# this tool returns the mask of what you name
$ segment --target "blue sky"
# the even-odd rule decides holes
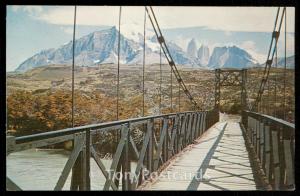
[[[160,25],[164,30],[165,36],[167,40],[173,40],[184,49],[191,38],[195,38],[199,46],[204,43],[211,48],[224,45],[236,45],[245,49],[258,59],[264,59],[270,43],[271,32],[273,29],[277,7],[251,7],[247,8],[231,7],[153,7]],[[6,66],[8,71],[12,71],[25,60],[44,49],[57,48],[72,39],[72,30],[74,6],[8,6],[6,22],[7,58]],[[80,37],[89,33],[116,25],[118,22],[119,7],[113,6],[81,6],[77,8],[77,21],[76,38]],[[144,11],[144,7],[122,7],[122,24],[131,23],[136,23],[142,26]],[[288,31],[287,40],[287,47],[288,55],[293,55],[294,51],[294,35],[295,13],[294,8],[287,8],[287,27]],[[279,55],[283,50],[283,36],[280,37],[279,44]]]
[[[7,16],[6,23],[7,21],[6,38],[7,52],[6,56],[7,60],[7,71],[11,71],[15,69],[21,63],[28,58],[44,49],[56,48],[65,43],[72,40],[73,33],[72,29],[70,25],[62,25],[50,24],[43,21],[37,20],[30,16],[27,11],[21,10],[13,11],[11,7],[8,7],[7,12]],[[80,37],[94,31],[103,29],[108,27],[106,26],[82,26],[78,27],[76,32],[77,36],[75,37]]]

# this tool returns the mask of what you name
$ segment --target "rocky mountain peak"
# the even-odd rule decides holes
[[[195,40],[193,37],[193,40],[192,38],[188,44],[187,49],[187,54],[189,57],[196,58],[197,56],[197,45]]]
[[[244,50],[236,46],[225,46],[221,47],[215,47],[209,61],[208,66],[212,68],[246,68],[257,64],[257,60],[253,59],[251,55]]]
[[[200,48],[198,49],[197,56],[198,57],[201,64],[203,65],[207,65],[209,61],[210,55],[208,46],[207,46],[203,44],[202,44]]]

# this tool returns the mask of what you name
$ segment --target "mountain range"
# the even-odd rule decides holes
[[[199,68],[209,69],[222,68],[245,68],[260,65],[247,51],[236,46],[229,46],[215,47],[210,55],[209,47],[203,44],[198,48],[195,39],[191,39],[186,49],[182,48],[173,41],[166,42],[173,59],[177,64]],[[94,66],[98,64],[111,63],[117,63],[118,57],[118,41],[119,31],[115,26],[104,30],[94,32],[75,40],[75,66]],[[53,48],[42,51],[27,59],[17,67],[16,71],[20,72],[24,72],[33,68],[45,65],[58,64],[72,64],[72,54],[73,42],[71,41],[55,49]],[[138,31],[123,31],[121,26],[120,43],[120,64],[143,64],[143,52],[144,44],[143,33]],[[153,31],[147,29],[145,41],[145,64],[160,63],[160,47]],[[166,59],[162,56],[162,62],[167,63]],[[134,30],[134,27],[129,28]]]

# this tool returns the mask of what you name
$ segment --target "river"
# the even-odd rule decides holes
[[[11,154],[7,157],[6,162],[6,166],[7,176],[18,185],[21,189],[26,190],[53,190],[66,163],[70,152],[63,150],[49,150],[31,149],[26,151],[16,152]],[[91,157],[91,190],[102,190],[105,182],[105,178],[95,161]],[[71,171],[70,173],[62,190],[70,190],[71,175]],[[104,163],[106,169],[109,169],[112,162],[112,160],[106,159],[102,159],[103,165]],[[137,163],[133,162],[130,164],[133,172]]]

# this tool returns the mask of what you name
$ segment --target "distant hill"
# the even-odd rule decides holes
[[[291,57],[287,57],[286,60],[286,64],[287,68],[292,69],[296,68],[295,67],[295,56],[289,56]],[[283,68],[285,65],[285,58],[281,57],[282,58],[278,58],[278,62],[277,66]],[[273,63],[273,67],[275,63],[275,62],[274,60]]]
[[[294,56],[290,56],[286,58],[286,68],[289,69],[294,69],[295,67],[295,56],[293,55]],[[284,68],[285,64],[285,59],[284,57],[280,57],[279,59],[278,57],[277,66],[279,68]],[[273,59],[272,67],[276,67],[276,58]],[[265,65],[265,63],[259,65],[260,67],[264,67]]]

